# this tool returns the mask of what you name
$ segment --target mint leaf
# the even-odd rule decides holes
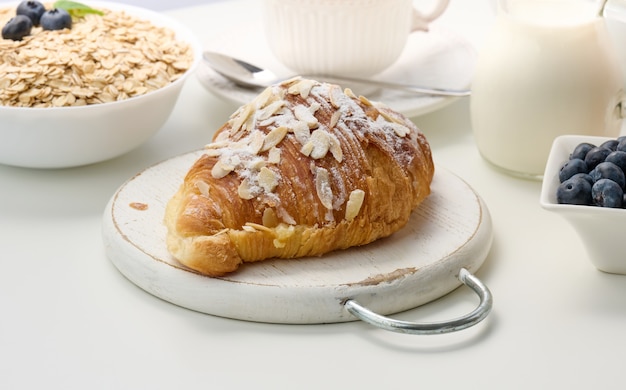
[[[57,0],[53,5],[54,8],[58,8],[66,10],[72,17],[82,17],[88,14],[104,15],[103,12],[92,8],[84,4],[77,2],[65,0]]]

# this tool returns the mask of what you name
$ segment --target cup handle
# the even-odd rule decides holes
[[[428,31],[428,27],[429,23],[433,21],[437,18],[442,15],[449,3],[449,0],[438,0],[436,4],[432,10],[428,13],[423,13],[413,8],[412,19],[411,32],[420,31]]]

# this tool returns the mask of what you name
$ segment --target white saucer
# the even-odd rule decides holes
[[[382,73],[372,78],[383,80],[404,83],[409,83],[426,87],[464,89],[469,87],[471,80],[477,55],[475,49],[468,41],[449,30],[435,23],[430,28],[430,32],[417,32],[410,35],[403,53],[396,63]],[[280,76],[289,76],[294,75],[272,55],[263,35],[261,26],[259,22],[234,26],[205,44],[206,49],[237,57],[264,68],[271,69]],[[409,117],[421,115],[439,109],[457,99],[452,97],[437,97],[411,94],[406,92],[383,89],[379,89],[366,94],[369,99],[382,102]],[[204,87],[218,96],[239,105],[245,104],[253,99],[259,92],[239,87],[219,75],[202,62],[196,74],[199,80]]]

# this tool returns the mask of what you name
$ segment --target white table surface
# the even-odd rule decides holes
[[[414,336],[386,332],[361,322],[324,325],[276,325],[238,321],[201,314],[167,303],[146,293],[125,279],[105,256],[100,233],[102,212],[108,199],[126,179],[154,163],[201,146],[236,107],[217,99],[193,78],[186,85],[176,109],[162,131],[141,148],[115,160],[81,168],[61,170],[34,170],[0,166],[0,246],[2,250],[0,280],[0,389],[106,389],[345,388],[380,388],[589,389],[623,388],[626,351],[626,278],[595,271],[570,225],[538,206],[540,183],[516,179],[495,171],[480,158],[473,141],[467,99],[458,101],[444,109],[414,119],[432,144],[436,163],[460,175],[483,197],[491,211],[495,233],[492,251],[477,275],[488,285],[494,296],[494,308],[486,321],[459,333],[434,336]],[[258,1],[199,2],[128,1],[157,9],[168,9],[172,5],[205,4],[166,12],[184,22],[205,40],[231,21],[257,17]],[[486,2],[454,0],[440,22],[462,33],[479,48],[493,17]],[[464,314],[475,306],[477,299],[468,288],[460,288],[439,300],[397,316],[407,320],[433,321]]]

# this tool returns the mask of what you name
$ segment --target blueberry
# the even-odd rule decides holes
[[[612,151],[615,151],[619,143],[620,142],[616,139],[610,139],[612,140],[608,140],[601,144],[600,147],[603,147],[608,149]]]
[[[626,152],[617,150],[607,156],[605,160],[607,162],[611,162],[617,165],[618,166],[626,173]]]
[[[616,148],[617,151],[626,151],[626,136],[620,136],[622,137],[618,137],[618,145]]]
[[[561,183],[572,177],[574,175],[578,173],[588,173],[589,171],[587,165],[583,160],[578,158],[573,158],[575,159],[568,160],[561,168],[559,172],[559,179]]]
[[[620,208],[622,207],[624,193],[621,187],[615,182],[609,179],[599,179],[593,186],[591,191],[592,193],[592,198],[595,205],[603,207]]]
[[[7,23],[2,29],[2,37],[5,39],[10,39],[16,41],[21,41],[23,37],[29,35],[31,31],[33,25],[31,19],[26,16],[22,15],[17,15],[10,19]]]
[[[569,179],[576,179],[580,178],[586,180],[590,185],[591,187],[594,183],[594,182],[590,175],[587,173],[578,173],[574,175]]]
[[[22,15],[26,16],[30,18],[34,26],[38,26],[40,22],[40,18],[45,11],[45,8],[43,4],[37,1],[22,1],[18,6],[16,12],[17,15]]]
[[[606,158],[612,151],[609,149],[602,147],[595,147],[588,151],[584,159],[588,167],[588,169],[593,170],[599,163],[604,162]]]
[[[556,194],[558,203],[563,204],[588,205],[592,204],[592,186],[588,181],[581,177],[571,178],[560,184]]]
[[[601,179],[609,179],[615,182],[623,189],[626,185],[626,177],[621,169],[614,163],[605,161],[597,165],[589,174],[595,183]]]
[[[576,158],[584,160],[587,153],[592,149],[596,147],[596,146],[590,143],[582,143],[578,145],[577,145],[574,150],[570,156],[570,159],[574,159]]]
[[[71,28],[72,24],[72,20],[69,13],[63,9],[58,8],[54,8],[45,12],[41,17],[40,23],[42,28],[45,30],[59,30],[67,28]]]

